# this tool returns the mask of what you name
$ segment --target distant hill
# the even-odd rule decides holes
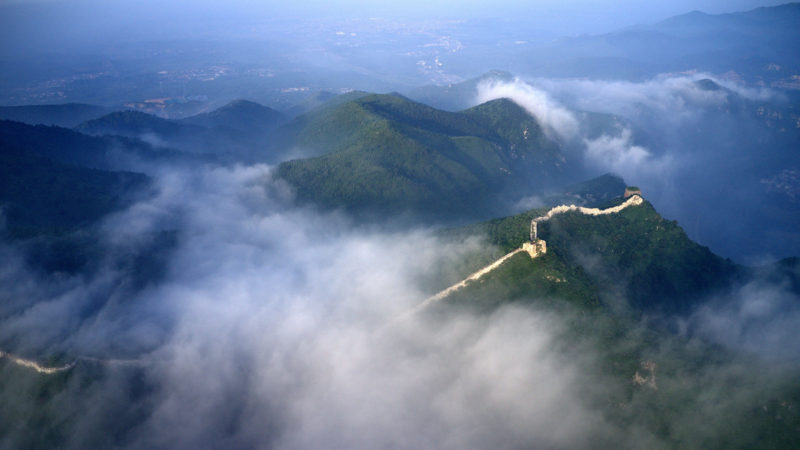
[[[619,196],[620,192],[623,192],[626,187],[624,180],[619,176],[612,174],[604,174],[604,175],[582,182],[566,186],[542,196],[543,205],[554,206],[560,204],[574,204],[580,206],[596,206],[607,203]]]
[[[203,128],[159,117],[138,111],[129,110],[125,111],[114,112],[78,125],[75,129],[83,133],[93,135],[114,135],[130,137],[140,137],[146,135],[151,135],[166,139],[176,139],[187,138],[202,132]]]
[[[670,18],[654,25],[634,27],[607,34],[565,38],[533,47],[522,56],[516,54],[515,70],[528,74],[541,76],[646,79],[660,73],[694,70],[722,74],[730,71],[750,82],[764,82],[778,87],[797,83],[792,77],[800,73],[800,4],[793,3],[779,6],[760,8],[741,13],[712,15],[697,11]]]
[[[246,100],[236,100],[213,111],[192,116],[179,121],[183,123],[211,128],[220,128],[250,135],[263,135],[270,130],[276,127],[285,120],[284,115],[274,109]]]
[[[186,156],[170,149],[158,148],[136,139],[112,136],[89,136],[74,130],[55,126],[29,125],[17,122],[0,120],[0,149],[15,148],[44,157],[57,162],[89,168],[114,170],[127,169],[128,163],[127,159],[131,157],[151,161],[180,160],[189,160]]]
[[[125,111],[115,112],[80,124],[75,129],[83,133],[95,136],[121,136],[143,140],[155,146],[177,149],[190,154],[214,158],[226,162],[248,162],[269,161],[273,159],[269,151],[273,130],[284,121],[284,116],[276,111],[255,103],[241,100],[233,102],[216,110],[179,120],[162,118],[138,111]]]
[[[513,81],[514,76],[508,72],[496,70],[492,70],[478,77],[474,78],[458,83],[440,86],[436,85],[424,86],[408,90],[405,94],[416,101],[441,109],[449,111],[458,111],[472,106],[476,103],[477,89],[480,84],[486,81]]]
[[[458,215],[481,215],[499,209],[498,194],[522,192],[561,181],[567,163],[559,146],[548,139],[535,119],[512,101],[500,99],[457,113],[438,110],[395,94],[366,96],[295,119],[282,129],[285,137],[291,131],[297,151],[321,155],[282,163],[275,173],[294,187],[301,201],[314,203],[326,208],[342,208],[354,212],[411,212],[447,217]]]
[[[98,223],[108,214],[125,209],[133,202],[152,194],[149,176],[134,171],[141,166],[149,167],[155,163],[190,163],[196,160],[172,150],[158,149],[132,138],[87,136],[73,130],[54,126],[34,125],[0,120],[0,236],[12,241],[23,252],[30,268],[47,272],[86,273],[101,267],[103,251],[94,234]],[[169,233],[158,233],[154,238],[154,246],[141,255],[130,256],[137,282],[144,283],[157,265],[152,261],[173,245]]]
[[[800,20],[800,3],[787,3],[782,5],[762,7],[747,11],[714,15],[695,10],[688,13],[669,18],[654,25],[653,27],[662,30],[706,33],[710,26],[736,26],[740,28],[756,29],[760,28],[766,31],[794,27]]]
[[[341,96],[329,91],[319,91],[321,92],[316,92],[310,95],[297,104],[293,105],[284,111],[287,117],[293,118],[317,108],[330,101]]]
[[[41,105],[9,106],[0,107],[0,119],[16,121],[34,125],[38,124],[49,125],[53,125],[70,128],[76,126],[82,122],[98,118],[113,111],[113,109],[105,107],[85,104],[73,103],[65,104]]]
[[[98,170],[60,162],[0,141],[0,203],[5,221],[5,233],[13,237],[30,237],[42,234],[61,234],[90,225],[103,216],[127,205],[134,195],[147,185],[148,177],[135,173]]]
[[[366,124],[370,119],[368,114],[353,103],[361,98],[366,97],[373,94],[359,91],[355,91],[330,98],[311,110],[293,119],[275,131],[272,146],[276,151],[287,153],[290,157],[315,156],[325,154],[337,148],[351,135],[358,133],[359,124]]]
[[[515,77],[510,73],[496,70],[492,70],[478,77],[460,83],[448,85],[430,85],[407,90],[406,95],[415,101],[448,111],[458,111],[474,106],[477,102],[480,85],[485,82],[490,83],[501,83],[514,81]],[[635,126],[628,120],[612,114],[587,111],[574,111],[578,116],[582,134],[585,138],[594,139],[603,134],[616,134],[620,125],[635,130]]]

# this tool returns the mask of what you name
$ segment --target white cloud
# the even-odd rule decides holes
[[[158,195],[108,219],[99,238],[122,259],[160,230],[178,229],[178,245],[170,254],[165,279],[137,292],[122,290],[125,274],[115,270],[114,258],[91,280],[74,280],[42,292],[32,276],[13,295],[41,301],[3,318],[3,341],[26,340],[42,351],[51,348],[106,358],[135,357],[144,362],[144,377],[154,390],[141,405],[129,404],[122,409],[145,407],[146,419],[132,432],[130,444],[139,447],[219,447],[342,448],[488,448],[515,442],[528,446],[582,447],[604,429],[602,417],[578,395],[582,360],[552,352],[554,336],[560,331],[559,318],[521,309],[504,309],[490,317],[454,316],[442,321],[410,319],[394,321],[433,292],[421,283],[444,262],[457,260],[484,244],[474,238],[461,245],[445,243],[424,229],[396,232],[357,227],[340,215],[293,208],[266,165],[167,172],[157,175]],[[125,373],[110,371],[109,378],[80,393],[87,400],[107,397],[106,388],[116,393]],[[74,430],[91,430],[102,417],[79,414]],[[75,433],[72,445],[85,448],[87,434]],[[83,317],[87,305],[100,301],[98,312]],[[15,278],[26,271],[20,266],[6,275]]]
[[[665,118],[673,121],[693,119],[697,110],[713,106],[722,106],[728,101],[728,93],[724,90],[704,90],[696,82],[700,80],[707,79],[748,99],[763,100],[775,97],[771,90],[749,88],[733,82],[719,79],[709,74],[695,74],[682,76],[660,76],[644,82],[593,80],[579,79],[549,79],[539,78],[530,80],[531,84],[571,107],[582,110],[611,113],[634,119],[645,109],[665,114]]]
[[[633,144],[631,131],[625,127],[618,136],[612,136],[605,134],[595,139],[583,139],[586,149],[586,156],[592,163],[618,173],[625,174],[638,170],[650,162],[651,154],[647,149],[641,146]]]
[[[508,98],[524,108],[539,121],[546,133],[550,134],[554,132],[557,137],[566,140],[574,138],[578,132],[578,122],[570,111],[551,99],[548,93],[518,79],[511,82],[488,80],[478,85],[477,104],[500,98]]]

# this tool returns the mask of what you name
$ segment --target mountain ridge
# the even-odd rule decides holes
[[[640,313],[686,313],[699,301],[715,292],[723,291],[746,277],[745,269],[712,253],[708,248],[693,242],[677,224],[660,216],[650,203],[635,195],[625,200],[620,197],[593,210],[576,206],[558,206],[546,209],[542,208],[454,230],[453,240],[458,241],[472,235],[484,235],[497,249],[494,254],[472,255],[474,263],[461,270],[466,273],[477,270],[477,264],[485,265],[500,252],[508,256],[524,251],[536,256],[539,266],[525,263],[517,256],[496,269],[515,271],[510,279],[501,277],[493,280],[490,272],[482,283],[469,285],[470,289],[453,294],[453,298],[468,304],[477,298],[506,299],[511,300],[556,294],[580,303],[601,301],[611,307]],[[548,216],[554,216],[547,220],[538,222],[538,236],[533,236],[531,223]],[[532,237],[547,241],[546,247],[540,248]],[[540,285],[530,285],[531,277]],[[570,287],[571,279],[577,284]]]
[[[328,208],[342,207],[353,212],[387,209],[427,213],[438,211],[447,215],[467,211],[486,211],[494,201],[489,197],[507,190],[523,192],[534,186],[542,187],[556,183],[562,175],[566,161],[559,145],[547,138],[535,118],[507,99],[499,99],[456,113],[436,109],[399,96],[374,94],[361,97],[326,110],[319,116],[302,119],[292,125],[304,131],[300,145],[311,146],[324,142],[312,154],[311,158],[290,160],[279,165],[276,174],[294,188],[299,200]]]
[[[85,121],[95,119],[113,111],[113,108],[81,103],[67,103],[63,104],[37,105],[0,106],[0,119],[16,121],[34,125],[55,125],[67,128],[74,127]]]

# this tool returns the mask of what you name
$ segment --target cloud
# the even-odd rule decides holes
[[[404,316],[406,312],[437,289],[430,286],[430,275],[486,246],[479,238],[455,244],[422,227],[399,231],[356,225],[343,215],[295,207],[286,186],[272,178],[272,167],[262,165],[163,171],[155,175],[158,194],[106,219],[97,235],[105,250],[103,267],[90,276],[46,277],[30,273],[12,247],[2,247],[4,286],[1,342],[37,356],[55,350],[101,358],[80,361],[57,395],[43,403],[31,402],[28,379],[0,364],[0,402],[14,405],[20,417],[46,417],[67,425],[62,440],[72,447],[141,447],[410,448],[565,447],[613,446],[650,447],[697,436],[690,426],[697,418],[692,411],[728,419],[744,403],[728,399],[723,412],[714,400],[692,399],[673,422],[676,436],[662,436],[645,418],[624,416],[630,408],[650,408],[645,392],[628,393],[636,366],[619,377],[604,365],[607,358],[632,358],[638,365],[639,328],[609,346],[591,330],[607,330],[608,318],[508,305],[490,314],[476,315],[454,309],[445,317]],[[177,243],[167,252],[165,273],[139,288],[126,287],[130,266],[119,266],[140,248],[150,248],[153,234],[176,231]],[[669,367],[659,366],[659,392],[678,395],[712,386],[729,367],[712,368],[694,378],[681,372],[680,378],[671,378]],[[14,433],[4,435],[2,444],[10,446],[28,441]],[[651,354],[657,361],[674,361],[676,356]],[[627,402],[625,407],[608,406],[609,398]]]
[[[508,98],[524,108],[539,121],[546,133],[568,141],[578,134],[578,122],[570,111],[551,99],[547,93],[519,79],[510,82],[491,80],[485,81],[478,85],[477,104],[500,98]]]
[[[591,90],[582,85],[598,82],[537,80],[535,85],[518,78],[511,82],[496,80],[486,80],[478,86],[477,102],[481,103],[498,98],[508,98],[523,107],[542,124],[545,130],[563,143],[577,145],[582,148],[583,157],[588,165],[600,171],[613,171],[625,176],[644,170],[648,170],[651,165],[655,165],[652,152],[643,146],[635,143],[633,133],[630,128],[615,121],[612,127],[605,127],[598,137],[590,136],[587,130],[594,128],[586,114],[577,114],[554,99],[551,92],[563,96],[563,90],[583,92]],[[623,106],[615,109],[623,110],[646,100],[648,96],[630,88],[631,82],[620,87],[613,83],[595,94],[603,100],[587,100],[588,95],[581,95],[577,107],[592,111],[608,112],[610,103],[616,102]],[[664,106],[655,99],[652,103]],[[561,83],[569,87],[564,88]]]
[[[714,252],[743,263],[796,255],[800,250],[789,225],[797,214],[796,204],[769,195],[762,180],[798,163],[795,149],[798,137],[793,124],[796,115],[778,92],[769,89],[748,87],[708,74],[666,74],[641,82],[580,79],[517,79],[510,83],[496,80],[479,85],[478,101],[505,96],[526,107],[561,144],[569,162],[582,167],[581,177],[585,179],[610,171],[622,176],[627,182],[641,187],[646,197],[665,217],[678,220],[692,239],[710,247]],[[719,89],[702,80],[708,80],[718,85]],[[761,232],[750,233],[757,226]],[[724,195],[719,186],[726,186]]]
[[[535,195],[531,196],[527,196],[522,198],[515,203],[513,209],[518,212],[528,211],[529,210],[546,206],[544,199],[541,196]]]
[[[486,243],[477,237],[456,245],[423,228],[397,230],[356,224],[344,215],[294,206],[291,189],[272,176],[272,167],[258,165],[229,167],[151,168],[156,194],[108,218],[91,234],[101,254],[94,270],[77,276],[36,274],[27,267],[22,249],[1,245],[0,343],[16,352],[34,356],[64,353],[99,359],[83,358],[58,395],[43,405],[32,401],[36,388],[6,366],[0,366],[0,403],[16,405],[19,418],[54,417],[53,423],[68,423],[63,440],[73,447],[354,447],[441,448],[629,446],[642,448],[687,441],[716,429],[692,429],[704,417],[731,418],[761,398],[746,387],[772,380],[738,373],[728,364],[703,369],[700,375],[659,368],[659,393],[676,398],[701,390],[708,397],[687,399],[678,419],[658,411],[659,419],[672,420],[674,436],[662,436],[647,416],[624,416],[632,411],[651,411],[646,392],[630,391],[632,374],[602,366],[603,358],[635,359],[643,331],[636,327],[608,349],[591,332],[602,327],[602,316],[592,317],[579,338],[567,329],[576,317],[509,305],[485,317],[455,312],[444,318],[395,320],[440,287],[442,268],[467,259]],[[663,201],[657,190],[674,183],[676,171],[697,165],[707,188],[720,182],[679,136],[705,111],[725,102],[719,92],[698,90],[691,77],[636,83],[593,82],[582,80],[535,80],[536,86],[522,82],[481,84],[480,101],[507,96],[527,109],[555,139],[579,147],[585,163],[594,170],[615,171],[643,187],[649,201]],[[714,299],[683,322],[685,335],[722,343],[733,349],[791,358],[797,351],[791,332],[800,317],[783,289],[768,283],[752,283],[732,297]],[[570,108],[621,114],[629,118],[590,136]],[[647,145],[638,140],[635,124],[663,124]],[[136,284],[136,272],[155,264],[153,259],[164,259],[163,270]],[[718,384],[720,374],[729,377],[738,395],[733,399]],[[26,441],[16,433],[3,435],[2,445],[14,447]],[[653,360],[681,361],[674,353],[652,351]],[[520,207],[536,207],[542,200],[533,195],[521,200]],[[609,405],[609,397],[629,402]],[[130,364],[109,361],[130,358]]]
[[[581,110],[611,113],[634,119],[641,113],[643,108],[668,114],[670,121],[691,120],[696,110],[709,107],[724,105],[728,100],[728,93],[724,90],[707,90],[698,85],[698,81],[707,79],[749,100],[767,100],[775,98],[776,94],[768,89],[749,88],[737,83],[721,79],[709,74],[695,74],[690,76],[675,76],[663,75],[643,82],[590,80],[584,79],[550,79],[538,78],[530,80],[531,84],[544,91],[559,101]]]
[[[719,343],[729,348],[744,350],[763,357],[794,360],[800,355],[800,343],[796,331],[800,325],[800,307],[797,296],[789,291],[784,284],[757,279],[746,284],[731,294],[711,299],[700,307],[680,325],[685,335],[698,336],[708,341]]]
[[[460,314],[445,321],[396,320],[433,291],[422,286],[443,262],[456,260],[485,244],[475,238],[459,245],[442,241],[427,229],[391,231],[355,225],[342,215],[293,207],[290,193],[266,165],[164,171],[155,175],[158,194],[106,219],[96,234],[106,253],[104,266],[92,275],[61,279],[37,278],[10,252],[1,274],[5,285],[17,287],[2,294],[19,306],[5,309],[0,340],[12,350],[34,356],[65,352],[104,360],[131,359],[139,362],[129,366],[83,360],[75,370],[75,378],[100,363],[105,376],[65,387],[61,397],[74,397],[69,407],[55,401],[42,409],[56,415],[90,409],[71,422],[69,444],[76,447],[119,445],[138,447],[203,447],[210,446],[302,448],[316,447],[483,448],[517,442],[535,446],[583,446],[602,430],[603,418],[578,395],[581,359],[565,358],[552,350],[560,319],[523,309],[504,309],[488,318]],[[178,244],[168,252],[166,273],[139,289],[126,288],[129,272],[118,264],[152,243],[152,235],[176,230]],[[103,415],[94,403],[103,398],[116,398],[139,378],[149,393],[106,406],[114,411]],[[107,429],[115,416],[128,421],[121,441],[110,442],[90,430]],[[4,399],[17,394],[0,390]],[[140,410],[137,421],[129,416]]]
[[[645,164],[651,156],[650,152],[643,147],[632,143],[631,131],[625,128],[618,136],[610,136],[605,134],[595,139],[584,139],[584,143],[586,147],[586,155],[588,159],[599,166],[606,167],[618,173],[625,173],[629,172],[631,168],[635,169]]]
[[[577,113],[581,109],[596,112],[627,114],[640,114],[643,102],[665,108],[670,107],[661,103],[663,95],[653,99],[648,98],[647,89],[634,89],[635,84],[563,80],[538,80],[528,83],[518,78],[513,81],[487,80],[478,86],[477,102],[481,103],[496,98],[508,98],[523,107],[542,124],[545,131],[568,148],[578,148],[580,161],[591,176],[605,172],[613,172],[634,183],[645,177],[662,181],[671,174],[676,158],[672,155],[656,155],[643,145],[637,143],[633,132],[629,126],[615,119],[611,125],[602,125],[598,135],[596,119],[584,113]],[[712,101],[703,97],[704,91],[688,89],[690,82],[679,82],[681,89],[691,91],[695,100]],[[567,107],[556,99],[559,95],[569,101],[580,100]],[[686,100],[673,100],[672,107],[678,107]],[[596,84],[600,84],[600,88],[592,89]],[[574,99],[570,94],[579,93]]]
[[[487,324],[468,318],[436,325],[412,321],[384,329],[384,325],[426,297],[418,281],[444,257],[467,250],[441,243],[425,230],[396,233],[353,229],[345,217],[276,206],[259,186],[270,185],[268,167],[220,170],[201,176],[204,193],[194,199],[183,199],[185,244],[174,255],[170,279],[160,288],[148,294],[177,312],[176,325],[169,340],[151,355],[161,393],[152,414],[137,432],[137,446],[201,446],[210,441],[248,446],[271,443],[280,448],[338,447],[481,448],[513,437],[523,442],[563,445],[582,442],[584,433],[574,433],[595,418],[571,392],[573,365],[548,351],[551,325],[531,314],[500,314]],[[537,403],[521,401],[520,392],[537,397]],[[479,409],[466,407],[475,400],[485,406]]]

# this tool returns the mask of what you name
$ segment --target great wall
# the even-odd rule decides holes
[[[587,215],[594,216],[604,215],[617,213],[631,206],[641,205],[644,201],[639,190],[628,188],[625,192],[625,200],[622,204],[605,209],[589,208],[572,205],[561,205],[551,208],[545,215],[532,219],[530,227],[530,241],[525,243],[519,248],[501,257],[490,264],[473,273],[461,281],[447,288],[428,298],[403,316],[404,317],[412,315],[445,298],[496,269],[512,257],[521,252],[526,252],[533,259],[547,253],[546,241],[538,238],[538,224],[549,220],[556,215],[574,211]],[[107,360],[89,357],[79,357],[70,363],[62,366],[46,366],[32,360],[22,358],[6,352],[0,351],[0,359],[5,358],[19,366],[28,368],[42,374],[53,374],[70,370],[76,365],[78,360],[92,361],[103,364],[143,364],[138,360]]]
[[[69,363],[59,366],[48,366],[31,359],[27,359],[4,351],[0,351],[0,359],[5,358],[15,365],[33,370],[39,373],[49,375],[67,371],[73,369],[80,361],[92,364],[99,364],[105,366],[141,366],[147,364],[147,360],[135,359],[120,359],[100,358],[89,356],[78,356]]]
[[[50,367],[42,365],[35,361],[23,358],[1,351],[0,352],[0,358],[7,358],[13,363],[19,366],[29,368],[43,374],[52,374],[69,370],[75,367],[76,361],[70,363],[62,366],[54,366]]]
[[[587,215],[594,216],[604,215],[617,213],[631,206],[641,205],[644,201],[638,188],[628,188],[625,192],[626,200],[619,205],[605,209],[589,208],[573,205],[561,205],[551,208],[545,215],[534,218],[531,222],[530,229],[530,240],[517,249],[505,255],[459,282],[447,288],[428,298],[413,309],[412,313],[417,312],[447,297],[458,290],[479,279],[499,267],[510,258],[520,252],[527,252],[533,260],[547,252],[546,242],[538,237],[538,224],[549,220],[556,215],[574,211]]]

